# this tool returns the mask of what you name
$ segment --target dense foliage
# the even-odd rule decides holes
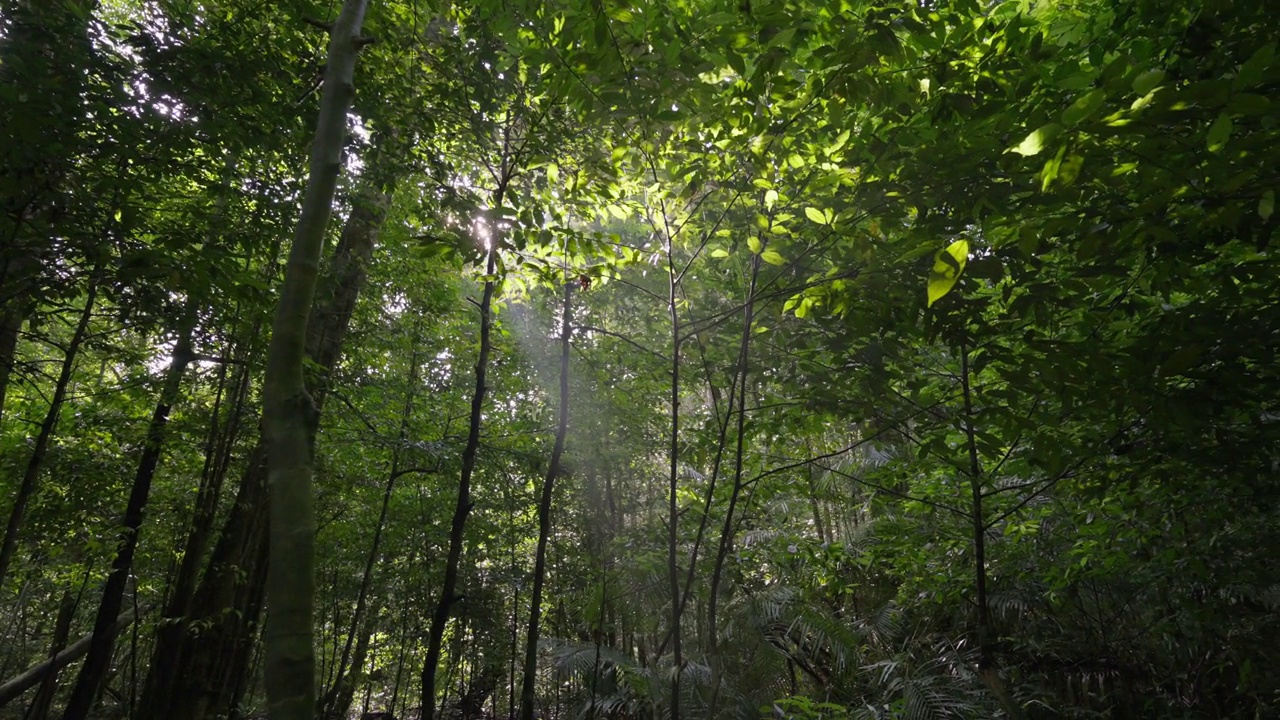
[[[1267,3],[1134,0],[713,0],[436,3],[425,0],[0,0],[0,718],[428,718],[1265,718],[1280,712],[1280,293],[1275,196],[1280,180],[1280,56]]]

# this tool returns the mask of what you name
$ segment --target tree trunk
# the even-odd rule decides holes
[[[406,394],[401,417],[397,444],[393,452],[392,465],[385,487],[378,521],[364,569],[349,634],[338,662],[335,681],[321,709],[321,718],[345,718],[354,696],[354,682],[345,676],[350,661],[351,672],[363,667],[363,660],[374,625],[376,610],[370,613],[368,621],[362,621],[367,611],[368,600],[393,491],[397,480],[401,475],[418,470],[401,470],[401,450],[407,438],[418,376],[418,351],[416,343],[410,357]],[[353,639],[358,635],[354,658],[351,658]],[[415,340],[419,335],[419,328],[415,327]]]
[[[542,597],[546,566],[546,550],[551,528],[551,518],[554,484],[561,472],[561,461],[569,420],[569,363],[571,344],[571,305],[572,283],[566,276],[564,287],[564,302],[561,321],[561,345],[557,431],[547,472],[543,485],[538,510],[539,530],[531,595],[531,608],[526,641],[525,662],[521,694],[520,720],[534,720],[536,699],[537,652]]]
[[[89,715],[109,666],[114,646],[114,637],[107,629],[114,624],[122,606],[126,586],[130,574],[152,481],[162,452],[170,411],[178,399],[182,378],[187,367],[194,357],[191,346],[195,320],[194,307],[186,313],[156,407],[148,427],[146,443],[139,461],[124,516],[124,532],[101,598],[94,625],[94,637],[63,716],[64,720],[82,720]]]
[[[338,720],[348,717],[358,683],[362,678],[371,638],[376,625],[380,608],[379,600],[375,598],[363,617],[359,627],[352,626],[352,634],[358,636],[350,653],[350,666],[346,672],[339,674],[330,697],[328,711],[321,715],[321,719]]]
[[[216,511],[235,442],[239,436],[251,375],[247,359],[253,354],[251,349],[234,353],[239,361],[231,383],[232,392],[226,421],[219,427],[218,418],[221,404],[216,401],[205,451],[205,461],[194,510],[179,566],[170,588],[156,631],[155,643],[137,712],[139,718],[169,717],[150,714],[159,710],[167,689],[175,685],[183,637],[189,631],[188,620],[203,558],[213,533]],[[255,324],[248,337],[256,338],[259,327]],[[250,346],[251,340],[241,343],[238,347]]]
[[[5,31],[0,37],[0,84],[24,90],[17,97],[0,104],[0,315],[24,314],[41,287],[60,290],[47,269],[53,260],[72,264],[76,254],[52,240],[60,234],[55,228],[68,210],[67,180],[86,141],[83,133],[85,80],[96,63],[89,31],[98,0],[29,0],[4,3]]]
[[[458,493],[451,525],[449,546],[442,588],[432,618],[422,676],[421,693],[421,720],[435,720],[435,688],[444,632],[453,606],[457,599],[455,595],[466,521],[473,505],[470,492],[470,484],[479,445],[484,402],[492,320],[491,309],[496,282],[493,278],[496,272],[497,243],[495,238],[486,262],[486,276],[491,278],[485,282],[481,301],[479,305],[481,325],[479,354],[475,367],[475,387],[472,398],[468,436],[462,455]],[[494,208],[501,208],[507,179],[505,175],[495,194]]]
[[[17,342],[26,314],[20,303],[14,302],[6,305],[0,303],[0,424],[2,424],[8,387],[17,358],[16,350]]]
[[[713,659],[718,657],[718,633],[717,602],[725,560],[732,546],[734,529],[733,523],[735,510],[743,485],[745,438],[746,400],[748,384],[749,354],[754,316],[754,302],[761,260],[759,254],[752,257],[752,266],[747,298],[744,305],[743,326],[738,358],[738,383],[736,416],[737,420],[733,486],[731,492],[711,577],[708,595],[707,628],[709,654]],[[718,662],[713,665],[712,691],[709,712],[714,715],[719,695],[722,667]]]
[[[744,466],[746,402],[751,331],[754,315],[755,290],[760,266],[759,255],[753,257],[747,300],[744,306],[743,326],[738,359],[739,370],[738,374],[739,386],[737,397],[737,433],[734,466],[734,479],[711,577],[708,598],[707,622],[710,653],[715,656],[718,641],[718,620],[717,615],[719,587],[722,578],[724,562],[732,546],[734,530],[733,521],[737,503],[741,493]]]
[[[42,467],[55,431],[61,408],[64,403],[79,350],[87,334],[98,290],[98,281],[95,272],[88,285],[86,299],[76,327],[66,350],[50,404],[36,437],[35,442],[9,516],[0,550],[0,588],[4,584],[17,543],[18,534],[25,517],[27,505],[34,494]]]
[[[57,671],[86,654],[93,639],[93,633],[84,636],[52,657],[30,668],[0,685],[0,708],[39,683],[51,672]],[[131,608],[116,621],[109,630],[113,634],[118,633],[136,619],[136,615]],[[144,606],[138,610],[144,612],[148,609]]]
[[[82,584],[80,593],[73,594],[70,590],[64,591],[60,604],[53,637],[50,647],[49,658],[56,658],[65,647],[69,639],[71,626],[84,588]],[[43,677],[36,695],[28,707],[24,720],[44,720],[48,715],[57,687],[58,670],[52,667]]]
[[[171,664],[152,664],[139,714],[139,720],[200,720],[205,708],[227,713],[236,702],[237,678],[245,674],[262,606],[262,583],[266,573],[267,499],[265,449],[261,439],[250,455],[229,514],[179,630],[157,639],[155,656],[176,658]],[[377,138],[366,177],[371,179],[358,193],[322,285],[327,291],[317,297],[306,326],[308,356],[314,360],[311,395],[317,411],[323,410],[329,375],[336,366],[377,239],[391,203],[393,183],[399,176],[392,157],[381,151]],[[198,637],[187,631],[194,619],[207,622]]]
[[[670,587],[669,631],[671,638],[674,666],[671,678],[670,720],[680,720],[680,691],[683,666],[681,627],[681,589],[677,554],[679,509],[678,504],[680,414],[679,409],[681,327],[678,308],[679,276],[676,271],[674,257],[674,238],[668,237],[667,257],[669,289],[668,312],[671,325],[672,347],[670,390],[670,426],[668,492],[668,580]]]
[[[315,707],[315,663],[313,642],[314,586],[314,549],[313,448],[319,413],[306,389],[303,372],[307,341],[307,320],[313,302],[324,241],[341,164],[347,115],[354,92],[353,81],[355,62],[361,43],[360,30],[368,0],[346,0],[332,30],[320,112],[300,218],[292,245],[268,351],[264,388],[263,433],[267,448],[270,507],[267,594],[270,600],[265,631],[265,686],[271,720],[311,720]]]

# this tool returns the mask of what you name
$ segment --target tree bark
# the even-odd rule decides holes
[[[230,352],[239,360],[231,383],[232,389],[226,421],[219,426],[220,403],[216,401],[206,446],[204,467],[181,559],[156,630],[155,642],[143,688],[142,699],[136,712],[139,718],[157,718],[170,716],[151,714],[159,711],[167,690],[175,685],[183,639],[189,628],[188,620],[203,558],[213,533],[216,511],[235,442],[239,436],[250,384],[251,373],[247,362],[252,353],[252,347]],[[241,349],[251,345],[260,327],[256,323],[247,337],[251,338],[236,345]]]
[[[671,638],[674,668],[672,672],[670,710],[671,720],[680,720],[680,690],[683,667],[681,622],[682,608],[678,561],[678,529],[679,511],[678,502],[680,409],[679,404],[681,327],[678,309],[679,276],[676,271],[674,256],[674,238],[668,237],[667,257],[669,282],[668,312],[671,326],[672,346],[670,389],[670,422],[668,496],[668,580],[670,587],[669,631]]]
[[[718,546],[709,587],[707,616],[709,647],[713,656],[716,652],[718,641],[718,621],[717,614],[719,589],[725,560],[732,546],[734,530],[733,521],[737,503],[741,493],[744,465],[746,404],[751,328],[754,318],[755,290],[761,261],[758,255],[753,257],[747,300],[743,309],[743,330],[740,342],[738,361],[739,368],[738,377],[739,387],[737,395],[737,433],[734,463],[734,480]]]
[[[538,510],[539,530],[531,595],[531,608],[526,640],[525,663],[522,682],[520,720],[534,720],[536,697],[537,651],[540,628],[541,606],[546,567],[546,550],[550,534],[554,484],[561,473],[561,460],[569,421],[569,364],[571,344],[572,281],[565,277],[564,290],[564,302],[561,321],[561,343],[557,431],[546,476],[543,483]]]
[[[468,437],[462,454],[458,493],[451,525],[449,548],[441,591],[432,618],[421,682],[421,720],[435,720],[435,688],[444,632],[453,606],[458,599],[455,595],[466,521],[473,505],[470,492],[470,484],[479,445],[486,387],[486,375],[491,345],[492,301],[495,290],[496,257],[498,244],[495,239],[487,257],[486,274],[490,279],[485,282],[479,307],[481,324],[479,353],[475,366],[475,387],[472,398]],[[507,179],[505,175],[494,195],[494,207],[501,208]]]
[[[98,280],[95,272],[89,281],[85,302],[76,327],[66,350],[50,404],[36,437],[17,495],[11,508],[2,543],[0,543],[0,588],[4,585],[17,543],[18,534],[25,518],[26,508],[37,487],[40,472],[47,454],[70,383],[75,363],[87,333],[98,291]]]
[[[264,388],[263,432],[267,449],[270,508],[267,595],[270,599],[265,630],[265,686],[271,720],[311,720],[315,709],[314,606],[314,545],[313,452],[318,412],[304,382],[308,316],[313,303],[326,228],[330,219],[346,131],[346,117],[354,94],[353,81],[355,62],[361,43],[360,30],[368,0],[346,0],[332,30],[320,110],[300,219],[294,237],[268,351]]]
[[[55,625],[53,637],[51,641],[49,657],[56,658],[60,652],[64,650],[70,637],[71,626],[85,586],[81,584],[81,592],[74,593],[69,589],[64,591]],[[58,672],[56,668],[44,674],[38,689],[27,710],[24,720],[43,720],[48,716],[57,688]]]
[[[244,685],[236,679],[246,672],[262,607],[262,584],[266,573],[267,499],[265,448],[261,439],[249,456],[231,511],[224,523],[205,572],[188,604],[189,610],[178,622],[180,630],[157,639],[155,657],[173,657],[173,663],[153,663],[139,712],[139,720],[200,720],[206,709],[226,713],[237,701],[235,689]],[[317,412],[323,410],[330,375],[338,363],[354,308],[365,281],[368,266],[390,206],[394,184],[400,173],[392,157],[383,151],[376,137],[365,182],[358,192],[322,284],[329,291],[317,296],[306,326],[307,354],[313,361],[310,393]],[[188,631],[193,620],[204,621],[198,638]]]
[[[349,661],[350,665],[346,672],[339,674],[330,696],[327,710],[320,716],[324,720],[340,720],[348,717],[358,683],[361,679],[372,635],[377,623],[380,607],[379,598],[374,598],[364,615],[358,627],[352,626],[352,636],[356,636],[354,647],[350,649]]]
[[[170,411],[178,399],[182,378],[188,365],[194,358],[191,344],[195,320],[193,306],[181,321],[183,325],[148,429],[146,443],[139,461],[124,516],[124,532],[101,598],[94,625],[94,637],[63,716],[64,720],[82,720],[87,717],[98,695],[99,689],[108,669],[114,647],[114,635],[107,631],[119,615],[134,557],[153,478],[162,452]]]
[[[0,303],[0,424],[4,416],[4,410],[8,387],[17,358],[17,343],[26,313],[21,303],[13,302],[6,305]]]
[[[370,614],[368,622],[361,622],[368,611],[367,605],[393,490],[400,476],[417,470],[401,470],[401,450],[407,439],[414,398],[418,380],[418,348],[415,344],[409,360],[409,370],[396,447],[393,452],[392,465],[385,487],[378,521],[364,569],[348,636],[337,665],[336,679],[321,708],[321,718],[345,718],[354,694],[354,684],[346,675],[350,661],[350,673],[363,666],[363,660],[373,628],[373,620],[377,613],[376,609]],[[351,657],[354,639],[357,635],[355,658]],[[415,326],[415,340],[419,335],[419,328]]]
[[[707,630],[709,653],[712,658],[718,657],[718,621],[717,614],[719,589],[725,561],[733,543],[734,526],[733,521],[737,503],[742,491],[744,466],[746,406],[748,379],[750,340],[754,315],[755,294],[761,259],[757,254],[752,259],[752,267],[747,298],[743,310],[743,329],[739,347],[738,365],[737,418],[733,484],[713,567],[708,595]],[[714,715],[718,701],[722,667],[717,662],[713,668],[712,690],[709,711]]]
[[[52,657],[30,668],[0,685],[0,708],[26,691],[40,683],[47,674],[62,668],[86,654],[95,634],[91,633],[84,636]],[[122,614],[109,630],[112,634],[117,634],[136,619],[135,612],[131,609]],[[138,610],[144,612],[148,609],[144,606]]]

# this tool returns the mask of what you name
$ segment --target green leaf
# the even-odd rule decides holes
[[[766,262],[772,265],[779,266],[787,264],[785,258],[777,252],[772,250],[768,250],[761,253],[761,258]]]
[[[1144,72],[1138,75],[1133,81],[1132,87],[1135,93],[1140,96],[1145,96],[1158,85],[1164,79],[1165,71],[1157,69]]]
[[[1220,151],[1229,139],[1233,129],[1233,124],[1231,118],[1226,112],[1221,112],[1208,131],[1207,140],[1207,146],[1210,152],[1215,152]]]
[[[935,254],[933,264],[928,278],[927,287],[928,307],[949,293],[958,281],[966,265],[969,249],[969,244],[967,240],[957,240]]]
[[[1017,145],[1009,148],[1006,152],[1013,152],[1025,156],[1033,156],[1041,152],[1050,141],[1062,130],[1062,126],[1056,123],[1050,123],[1033,131],[1022,141]]]
[[[1243,115],[1260,116],[1270,114],[1272,102],[1264,95],[1249,93],[1235,93],[1228,102],[1227,107],[1229,112]]]
[[[778,194],[776,190],[771,189],[765,192],[764,201],[766,209],[772,209],[778,200]]]
[[[839,134],[831,146],[826,149],[826,154],[829,155],[836,153],[844,147],[851,135],[850,131],[846,129]]]
[[[824,213],[819,209],[812,207],[806,207],[804,211],[807,218],[813,222],[823,226],[829,223]]]
[[[750,250],[753,254],[759,254],[762,248],[762,244],[759,238],[755,236],[751,236],[747,238],[747,243]]]
[[[719,248],[711,251],[710,256],[714,258],[725,258],[729,256],[729,252],[723,248]]]
[[[1258,206],[1258,212],[1261,218],[1265,221],[1269,220],[1274,211],[1275,195],[1275,191],[1270,189],[1265,191],[1260,200]]]
[[[1242,64],[1236,78],[1234,85],[1236,89],[1251,87],[1261,84],[1265,79],[1267,71],[1272,64],[1277,46],[1274,41],[1258,49],[1246,62]]]
[[[1076,100],[1073,104],[1064,111],[1061,118],[1064,125],[1071,126],[1089,117],[1101,107],[1105,99],[1105,92],[1100,89],[1095,89]]]

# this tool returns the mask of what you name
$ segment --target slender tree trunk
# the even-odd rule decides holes
[[[350,663],[349,670],[339,674],[330,699],[330,706],[323,718],[331,720],[340,720],[348,717],[358,684],[362,676],[373,632],[377,625],[380,603],[378,598],[374,598],[367,608],[358,628],[353,625],[351,635],[357,637],[348,659]]]
[[[218,503],[236,441],[239,437],[252,374],[248,362],[253,350],[246,349],[231,353],[237,357],[226,421],[218,423],[221,402],[215,401],[205,452],[205,459],[193,514],[180,561],[155,633],[155,642],[136,715],[139,719],[169,717],[159,713],[167,689],[175,685],[183,639],[189,628],[188,619],[203,559],[213,532]],[[256,323],[248,337],[256,338],[258,327]],[[249,340],[236,344],[240,348],[245,348],[253,342]],[[220,371],[220,383],[226,368],[225,363]]]
[[[967,343],[962,342],[960,349],[964,426],[969,463],[968,472],[971,496],[972,539],[974,552],[975,604],[977,608],[977,640],[979,675],[1010,718],[1020,720],[1026,716],[1023,710],[1009,694],[1000,676],[993,649],[994,641],[990,618],[985,552],[986,527],[983,503],[983,471],[978,454],[971,378]]]
[[[104,589],[94,624],[94,637],[63,716],[65,720],[81,720],[87,717],[97,697],[99,689],[109,667],[114,646],[114,635],[108,631],[120,613],[151,486],[163,447],[170,412],[179,395],[182,378],[193,357],[191,343],[195,319],[192,307],[186,314],[158,400],[148,428],[146,443],[139,461],[124,517],[124,533]]]
[[[535,712],[537,664],[537,649],[539,638],[542,596],[545,577],[547,544],[550,535],[554,485],[561,472],[561,461],[569,420],[569,364],[571,344],[572,283],[566,276],[564,286],[564,302],[561,321],[561,343],[557,431],[546,476],[544,480],[538,510],[539,528],[531,595],[531,607],[527,635],[521,695],[520,720],[533,720]]]
[[[37,487],[39,475],[53,437],[63,403],[64,403],[80,348],[87,334],[98,290],[97,271],[90,278],[84,305],[72,337],[68,343],[49,408],[37,434],[17,495],[11,508],[2,543],[0,543],[0,587],[3,587],[16,548],[18,535],[24,520],[27,506]]]
[[[60,604],[49,655],[50,659],[56,658],[65,647],[69,639],[71,626],[84,586],[87,582],[87,572],[86,581],[81,587],[81,593],[74,594],[69,590],[64,591]],[[52,704],[57,686],[57,669],[52,669],[43,676],[38,691],[28,707],[24,720],[43,720],[47,717]]]
[[[985,545],[985,529],[982,490],[982,472],[976,444],[976,433],[973,421],[973,409],[967,348],[961,346],[961,378],[964,409],[964,427],[969,460],[969,477],[971,493],[971,513],[975,571],[975,601],[978,616],[977,629],[977,641],[980,668],[986,670],[991,664],[989,608],[986,588]]]
[[[346,130],[346,117],[354,94],[353,75],[367,0],[346,0],[332,30],[320,112],[300,219],[295,233],[268,351],[264,390],[263,432],[267,447],[270,496],[269,555],[267,594],[270,599],[265,634],[265,684],[271,720],[311,720],[315,707],[315,663],[313,641],[315,524],[312,483],[314,438],[319,414],[305,386],[303,371],[307,341],[307,320],[313,302],[326,229],[331,214]]]
[[[748,386],[750,345],[754,315],[755,294],[761,259],[757,255],[752,257],[752,265],[747,297],[743,310],[743,326],[738,357],[736,425],[736,441],[733,484],[718,546],[709,586],[707,612],[707,631],[709,654],[714,659],[718,654],[718,597],[725,561],[733,543],[734,527],[733,523],[735,511],[743,486],[745,439],[746,399]],[[722,664],[716,661],[713,665],[712,691],[709,706],[709,715],[714,716],[716,712],[723,669]]]
[[[18,337],[26,315],[21,304],[15,301],[7,304],[0,303],[0,424],[2,424],[8,387],[17,358],[16,350]]]
[[[359,635],[360,641],[367,648],[368,634],[372,632],[372,624],[364,621],[374,572],[379,555],[381,541],[396,480],[403,474],[400,468],[400,448],[406,437],[412,405],[413,390],[417,380],[417,354],[416,349],[411,355],[408,389],[401,419],[399,442],[393,454],[392,468],[385,487],[378,520],[362,576],[351,624],[351,628],[337,664],[334,683],[321,708],[321,718],[333,718],[344,717],[353,696],[354,685],[346,675],[349,661],[352,669],[362,667],[363,652],[357,651],[355,661],[351,657],[354,639]]]
[[[718,621],[717,616],[719,588],[723,573],[724,562],[733,544],[734,515],[741,492],[744,467],[746,404],[748,377],[750,341],[754,316],[755,291],[760,265],[759,255],[752,258],[752,267],[747,299],[743,309],[743,326],[738,359],[739,370],[738,375],[736,445],[734,463],[734,482],[724,520],[710,582],[708,597],[707,620],[710,653],[714,655],[718,646]]]
[[[93,639],[93,632],[82,637],[52,657],[30,668],[19,675],[0,684],[0,708],[31,688],[41,683],[44,678],[78,659],[86,654]],[[136,619],[136,615],[132,609],[121,616],[109,630],[113,633],[118,633]],[[143,607],[141,611],[145,612],[147,608]]]
[[[712,376],[702,343],[698,341],[698,346],[708,385],[712,389],[713,401],[716,407],[716,420],[719,430],[715,456],[704,496],[698,527],[689,556],[679,610],[681,618],[691,596],[702,545],[704,541],[722,465],[730,421],[733,414],[741,367],[735,369],[728,399],[728,407],[722,417],[719,409],[720,393],[712,383]],[[662,655],[672,638],[671,629],[659,644],[656,653]]]
[[[670,631],[674,666],[672,674],[670,707],[672,720],[680,720],[680,698],[681,676],[683,671],[681,613],[682,608],[677,551],[679,510],[678,503],[680,404],[679,392],[680,384],[680,321],[677,302],[678,298],[679,281],[674,262],[674,239],[669,237],[667,253],[669,281],[668,311],[671,325],[672,343],[672,360],[670,386],[670,405],[671,411],[669,453],[668,499],[668,581],[670,585]]]
[[[421,695],[421,720],[435,720],[435,700],[437,675],[444,633],[453,605],[457,602],[456,587],[466,522],[473,505],[470,490],[470,485],[480,441],[481,427],[486,389],[486,377],[491,346],[492,302],[497,283],[493,278],[497,270],[496,259],[498,242],[494,242],[488,254],[486,265],[486,276],[490,278],[484,284],[482,299],[479,305],[480,317],[480,346],[475,368],[475,387],[472,398],[468,436],[462,455],[458,492],[451,525],[449,547],[442,587],[432,618],[422,676]],[[494,195],[494,208],[502,207],[506,179],[505,175]]]

